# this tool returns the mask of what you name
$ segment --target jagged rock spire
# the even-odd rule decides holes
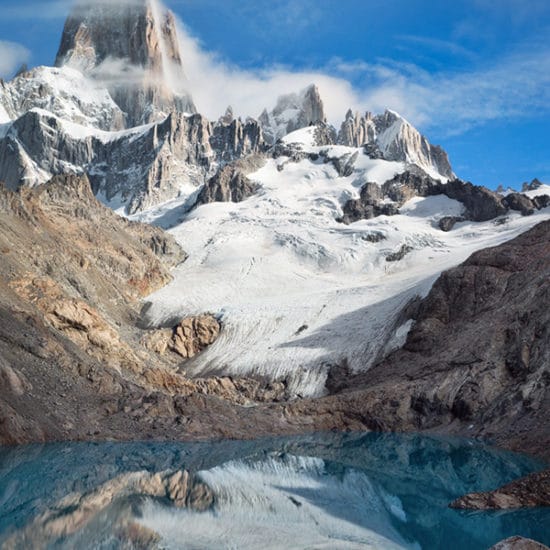
[[[355,147],[370,146],[375,148],[376,153],[386,160],[404,162],[415,164],[425,170],[430,170],[446,178],[453,178],[454,176],[447,154],[441,147],[431,145],[425,137],[400,115],[390,110],[386,110],[383,114],[374,116],[369,111],[362,116],[349,109],[338,135],[338,144]]]
[[[326,116],[323,102],[318,87],[313,84],[298,93],[293,93],[281,96],[278,100],[277,104],[271,112],[264,110],[260,116],[259,121],[262,126],[267,143],[271,143],[293,131],[315,124],[326,122]]]
[[[174,15],[170,11],[166,11],[154,0],[113,1],[101,0],[87,0],[78,2],[66,21],[56,60],[56,66],[71,66],[100,81],[108,87],[115,100],[127,115],[127,124],[131,126],[157,119],[171,110],[196,112],[192,99],[185,91],[185,77]]]

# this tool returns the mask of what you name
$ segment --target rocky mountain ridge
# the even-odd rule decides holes
[[[267,249],[285,261],[292,254],[321,273],[337,264],[386,274],[399,270],[413,251],[451,252],[451,247],[418,223],[409,233],[391,225],[391,218],[416,199],[442,199],[423,206],[441,230],[447,232],[459,221],[504,223],[512,210],[528,216],[549,206],[550,200],[545,194],[494,193],[455,178],[445,152],[433,146],[403,118],[390,110],[378,116],[348,113],[339,133],[327,123],[321,94],[314,84],[297,94],[284,95],[271,112],[265,111],[257,121],[236,119],[231,109],[215,123],[181,105],[170,78],[181,81],[184,58],[178,48],[174,18],[159,13],[155,1],[144,1],[135,6],[117,7],[110,23],[104,20],[104,6],[76,11],[67,22],[57,62],[62,67],[27,70],[0,88],[0,177],[11,191],[3,190],[4,224],[6,294],[3,314],[14,317],[13,325],[4,327],[8,361],[4,367],[8,396],[4,408],[16,442],[34,438],[79,437],[72,428],[41,427],[24,397],[31,386],[28,371],[13,368],[28,351],[19,335],[28,330],[28,318],[13,312],[25,312],[66,360],[55,367],[78,363],[96,386],[110,404],[121,388],[131,396],[85,422],[96,427],[99,417],[108,424],[106,433],[121,437],[121,425],[144,419],[156,407],[150,419],[168,437],[182,432],[170,424],[176,416],[187,425],[185,436],[198,437],[209,426],[216,426],[217,435],[247,435],[247,421],[257,423],[259,432],[303,430],[305,426],[383,429],[442,428],[483,417],[482,436],[493,425],[502,432],[495,415],[471,398],[469,386],[456,387],[454,375],[441,375],[440,393],[434,395],[425,389],[423,367],[418,366],[421,380],[405,389],[412,394],[410,406],[401,406],[379,379],[378,396],[366,392],[366,407],[374,407],[387,392],[391,402],[382,406],[381,419],[357,406],[339,373],[362,385],[377,380],[379,370],[351,376],[345,365],[326,360],[313,383],[317,384],[329,370],[327,391],[338,394],[326,400],[280,406],[251,408],[241,420],[236,404],[286,400],[291,377],[207,377],[192,382],[171,368],[176,360],[170,353],[187,356],[203,349],[194,339],[200,331],[211,344],[214,325],[181,318],[171,326],[154,326],[159,332],[148,338],[137,337],[135,299],[168,281],[168,275],[132,235],[106,259],[94,248],[91,257],[102,273],[79,273],[93,262],[83,253],[66,268],[53,259],[55,246],[70,247],[59,234],[33,244],[31,227],[76,224],[79,247],[87,251],[98,224],[110,229],[102,238],[107,244],[131,226],[118,227],[111,212],[99,207],[89,190],[110,205],[132,215],[177,198],[184,215],[193,207],[218,202],[240,203],[265,196],[264,210],[242,212],[247,235],[254,234],[253,222],[275,221],[286,203],[288,217],[271,232],[261,225],[260,259]],[[522,338],[540,330],[521,317],[511,320],[519,335],[496,343],[516,357],[526,398],[519,411],[527,424],[538,415],[528,404],[546,405],[537,383],[545,378],[537,361],[523,368]],[[426,322],[419,338],[420,316],[401,354],[434,351],[413,349],[416,335],[423,345],[446,340],[441,325]],[[383,359],[389,348],[389,328],[400,315],[385,320],[365,362]],[[127,89],[104,79],[112,59],[138,74]],[[499,388],[473,387],[472,396],[502,390],[506,415],[513,409],[512,391],[520,382],[502,378]],[[109,300],[95,299],[91,283],[120,270],[119,290],[106,290]],[[306,348],[319,346],[316,335],[308,342],[309,321],[297,324],[286,341],[302,335]],[[158,232],[152,239],[154,254],[179,256]],[[11,256],[13,245],[37,251],[34,263],[20,261]],[[53,357],[40,355],[41,338],[31,330],[32,365]],[[63,380],[88,395],[80,371]],[[498,300],[511,300],[509,312],[517,310],[518,295],[495,290]],[[237,235],[228,233],[220,241],[238,257]],[[401,388],[405,374],[388,358],[386,365]],[[120,348],[106,374],[98,367],[113,348]],[[146,255],[145,266],[130,273],[126,260]],[[238,270],[239,281],[258,268],[255,256],[246,267]],[[376,216],[388,227],[374,231],[362,223]],[[505,269],[488,282],[506,286],[509,278]],[[239,417],[234,427],[219,426],[220,416]],[[276,185],[278,180],[292,181],[294,197]],[[544,316],[531,296],[521,296],[538,316]],[[228,208],[228,218],[221,220],[216,230],[241,214]],[[132,303],[112,313],[108,301]],[[281,410],[291,417],[268,428]],[[529,278],[522,270],[513,277],[528,286]],[[320,241],[315,230],[327,228],[328,241]],[[190,405],[203,412],[213,408],[198,421]],[[334,222],[340,214],[351,230]],[[540,265],[528,263],[529,272],[538,273]],[[198,242],[206,232],[206,223],[195,236]],[[529,359],[543,352],[530,346]],[[222,402],[209,400],[212,394],[227,398]],[[334,414],[322,408],[336,402]],[[414,370],[418,356],[407,356]],[[450,357],[445,367],[454,368],[456,360]],[[322,302],[316,315],[320,317],[327,304]],[[43,396],[42,411],[52,402]],[[135,342],[143,356],[136,355],[132,346]],[[471,363],[487,366],[488,358]],[[55,368],[46,386],[52,388]],[[201,261],[208,266],[209,249]],[[334,291],[341,298],[347,289]],[[357,268],[355,258],[365,261]],[[546,255],[533,245],[536,254]]]
[[[369,112],[362,116],[349,110],[338,134],[337,143],[352,147],[370,147],[371,154],[375,155],[379,154],[381,158],[391,161],[403,161],[428,170],[433,170],[445,178],[451,179],[455,178],[446,153],[441,147],[432,145],[409,123],[394,111],[386,110],[385,114],[374,116]]]
[[[503,196],[484,187],[474,185],[456,178],[444,183],[424,174],[414,169],[397,175],[380,186],[372,182],[366,183],[361,189],[359,199],[351,199],[345,203],[343,209],[344,215],[341,219],[343,223],[349,224],[362,219],[369,219],[382,215],[395,215],[399,213],[399,208],[412,198],[443,195],[463,204],[464,211],[462,216],[447,216],[439,219],[439,227],[444,231],[450,231],[457,222],[469,220],[479,222],[491,220],[504,215],[510,211],[518,211],[525,216],[532,215],[535,211],[550,207],[550,195],[537,195],[532,198],[521,193],[511,192]]]
[[[248,118],[244,121],[234,116],[231,108],[216,122],[198,114],[186,88],[185,53],[181,49],[175,16],[154,0],[141,0],[135,3],[77,2],[66,22],[54,68],[40,67],[20,72],[12,81],[0,83],[0,179],[13,189],[46,183],[53,176],[66,173],[87,174],[92,182],[94,192],[110,205],[123,206],[129,215],[171,200],[191,201],[203,185],[228,163],[261,153],[271,156],[277,153],[278,142],[289,133],[312,125],[318,127],[318,144],[363,147],[371,157],[414,164],[431,175],[446,179],[453,174],[445,153],[433,146],[399,115],[389,111],[375,117],[368,115],[359,119],[348,113],[339,135],[329,124],[319,88],[313,84],[298,93],[282,95],[274,108],[263,112],[258,119]]]

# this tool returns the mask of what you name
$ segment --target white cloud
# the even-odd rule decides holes
[[[348,108],[364,111],[380,112],[387,108],[395,109],[424,131],[436,128],[443,133],[459,133],[488,121],[513,117],[532,117],[550,113],[550,47],[544,37],[526,36],[524,45],[489,65],[479,65],[472,70],[428,72],[413,64],[397,63],[389,59],[367,60],[332,60],[324,66],[301,70],[280,66],[268,66],[258,69],[244,69],[227,62],[214,53],[209,51],[181,24],[179,31],[184,67],[187,78],[185,85],[192,94],[199,111],[213,120],[220,116],[230,104],[238,115],[257,117],[265,107],[272,108],[280,95],[301,90],[313,82],[319,86],[330,122],[339,125]],[[29,52],[19,45],[0,42],[0,74],[7,75],[28,58]],[[429,48],[443,48],[460,57],[470,53],[455,43],[414,36],[404,37],[409,44],[417,43]],[[118,69],[113,72],[126,80],[142,78],[140,72]],[[67,10],[67,0],[55,0],[49,4],[60,11]],[[547,0],[520,0],[534,5],[542,5]],[[478,6],[491,6],[490,0],[475,0]],[[507,7],[517,6],[519,0],[505,0]],[[106,78],[112,73],[105,64],[102,76]],[[278,0],[276,6],[289,6],[288,0]],[[116,0],[120,3],[135,0]],[[108,0],[95,0],[94,4]]]
[[[24,63],[28,61],[30,54],[29,50],[20,44],[4,41],[0,41],[0,77],[11,77],[16,70]]]
[[[338,112],[338,119],[345,115],[346,105],[355,104],[356,95],[350,83],[343,79],[331,76],[320,71],[293,71],[283,67],[271,67],[254,71],[242,69],[224,62],[213,53],[206,52],[190,34],[180,27],[179,34],[187,85],[193,96],[199,111],[214,119],[221,115],[228,105],[232,106],[236,114],[243,116],[258,116],[264,108],[272,108],[281,94],[300,90],[312,83],[316,83],[320,89],[329,112],[334,113]]]
[[[182,27],[179,32],[188,84],[199,110],[211,118],[217,118],[230,103],[237,114],[257,116],[264,107],[272,107],[280,94],[299,90],[314,82],[320,87],[330,122],[339,123],[349,107],[362,111],[369,110],[377,112],[390,108],[399,112],[413,123],[425,128],[438,128],[449,133],[460,133],[473,126],[497,119],[532,116],[550,111],[550,48],[543,42],[527,46],[491,65],[469,71],[429,73],[411,64],[399,64],[386,59],[377,62],[333,60],[325,67],[315,70],[296,71],[283,67],[267,67],[261,70],[244,70],[223,61],[214,54],[208,52]],[[349,80],[363,84],[354,87]]]

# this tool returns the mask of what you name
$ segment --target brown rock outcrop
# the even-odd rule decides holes
[[[191,358],[199,353],[208,346],[215,342],[220,332],[221,328],[220,324],[214,316],[210,315],[201,315],[201,316],[185,318],[172,329],[163,329],[150,333],[143,338],[143,342],[145,347],[161,355],[169,350],[186,359]]]
[[[533,540],[518,536],[514,536],[507,539],[498,543],[488,550],[549,550],[547,546]]]
[[[503,510],[523,508],[542,507],[550,507],[550,469],[545,471],[532,474],[518,480],[512,482],[500,488],[493,491],[480,493],[471,493],[460,498],[454,501],[450,504],[450,508],[462,509],[485,510]]]
[[[16,193],[0,188],[0,444],[67,439],[141,439],[149,437],[211,437],[232,431],[222,420],[234,406],[285,400],[285,384],[233,378],[189,379],[178,367],[182,359],[191,357],[213,342],[221,327],[213,316],[202,316],[183,320],[175,329],[149,334],[149,347],[141,346],[145,332],[137,327],[140,311],[139,299],[170,281],[169,269],[185,260],[185,254],[171,237],[156,228],[127,221],[100,204],[92,195],[89,182],[85,177],[58,177],[37,189],[23,189]],[[239,419],[238,433],[252,433]],[[174,349],[173,357],[159,355],[167,349]]]

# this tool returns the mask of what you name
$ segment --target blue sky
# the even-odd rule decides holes
[[[333,123],[342,119],[348,107],[377,111],[387,107],[402,113],[432,141],[444,146],[459,177],[494,188],[499,184],[514,186],[536,177],[550,182],[550,2],[546,0],[459,0],[444,2],[432,0],[229,0],[168,0],[164,1],[181,19],[185,36],[183,57],[189,71],[196,104],[208,115],[214,117],[230,102],[240,114],[258,116],[261,103],[271,107],[275,94],[296,91],[303,85],[318,80]],[[27,60],[31,66],[53,63],[65,16],[71,7],[68,1],[3,0],[0,9],[0,75],[8,78],[21,61]]]

